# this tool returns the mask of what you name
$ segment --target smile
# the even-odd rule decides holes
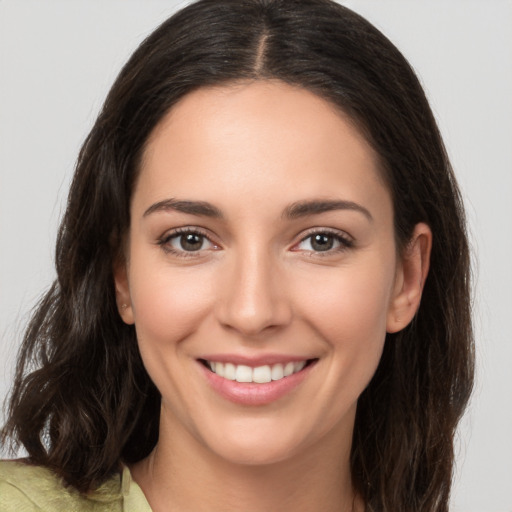
[[[215,392],[228,401],[245,406],[261,406],[269,404],[290,395],[306,379],[318,362],[318,358],[310,359],[292,360],[278,356],[266,356],[249,360],[242,357],[230,355],[225,357],[218,357],[220,361],[210,357],[198,359],[199,366],[206,381]]]
[[[232,363],[228,363],[209,361],[205,361],[206,365],[212,372],[225,379],[242,383],[268,383],[272,381],[278,381],[301,371],[307,365],[307,360],[296,362],[290,362],[283,364],[266,365],[255,367],[254,368],[246,365],[236,365]]]

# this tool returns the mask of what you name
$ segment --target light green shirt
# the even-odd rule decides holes
[[[72,488],[65,487],[59,477],[48,469],[38,466],[29,465],[20,461],[0,461],[0,512],[151,512],[151,509],[140,487],[132,480],[129,469],[125,467],[122,473],[111,478],[96,490],[86,495],[82,495]]]

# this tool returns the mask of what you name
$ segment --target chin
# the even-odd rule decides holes
[[[266,466],[280,463],[294,458],[297,454],[298,450],[288,449],[279,442],[269,441],[258,443],[246,443],[237,441],[219,447],[215,449],[216,453],[219,457],[232,464],[255,467],[258,466]]]
[[[304,421],[294,421],[290,418],[284,422],[282,417],[276,421],[269,418],[252,418],[239,419],[230,425],[225,424],[216,431],[209,430],[203,438],[204,446],[218,457],[230,463],[245,466],[266,466],[296,460],[308,456],[308,453],[324,452],[324,448],[328,445],[332,448],[337,449],[336,442],[332,444],[331,434],[332,430],[325,426],[318,428]]]

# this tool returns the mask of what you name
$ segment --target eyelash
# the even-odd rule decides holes
[[[343,252],[354,247],[354,240],[346,234],[339,232],[339,231],[326,228],[314,228],[308,232],[305,236],[303,236],[299,243],[294,246],[295,247],[310,239],[318,235],[324,235],[332,238],[335,242],[340,243],[338,247],[329,249],[325,251],[304,251],[314,257],[326,257]]]
[[[205,249],[200,249],[195,251],[177,250],[170,245],[171,240],[184,235],[196,235],[206,240],[215,247],[218,247],[205,232],[197,228],[185,227],[187,228],[178,228],[169,233],[167,233],[156,242],[166,253],[183,258],[198,257]],[[297,243],[293,246],[295,247],[317,235],[324,235],[333,239],[340,245],[335,248],[331,248],[325,251],[306,250],[305,252],[314,257],[325,257],[345,251],[353,247],[354,243],[353,239],[348,236],[337,231],[325,228],[317,228],[310,231]],[[293,252],[297,252],[300,250],[291,248]]]
[[[158,240],[157,244],[167,253],[178,257],[185,258],[196,257],[205,250],[201,250],[193,251],[177,250],[170,245],[172,239],[185,235],[196,235],[205,239],[216,248],[217,246],[205,232],[197,228],[185,227],[187,228],[178,228],[169,233],[167,233]]]

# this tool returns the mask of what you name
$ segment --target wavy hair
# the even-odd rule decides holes
[[[433,233],[431,265],[419,311],[412,323],[401,332],[387,336],[381,362],[371,382],[359,398],[351,457],[353,482],[368,511],[447,512],[454,460],[453,449],[454,432],[471,393],[473,374],[473,342],[470,313],[470,266],[463,205],[438,128],[418,79],[404,57],[386,37],[362,17],[330,0],[199,0],[170,17],[141,44],[119,74],[90,133],[80,152],[56,246],[57,279],[35,310],[24,337],[2,439],[26,447],[31,461],[50,468],[82,493],[102,483],[124,463],[133,463],[150,454],[158,439],[160,396],[141,362],[134,328],[123,323],[117,311],[112,267],[130,223],[129,204],[146,141],[161,119],[181,98],[197,88],[243,80],[278,80],[307,89],[332,103],[352,119],[379,156],[381,171],[393,198],[395,234],[399,251],[405,247],[417,222],[427,222]]]

